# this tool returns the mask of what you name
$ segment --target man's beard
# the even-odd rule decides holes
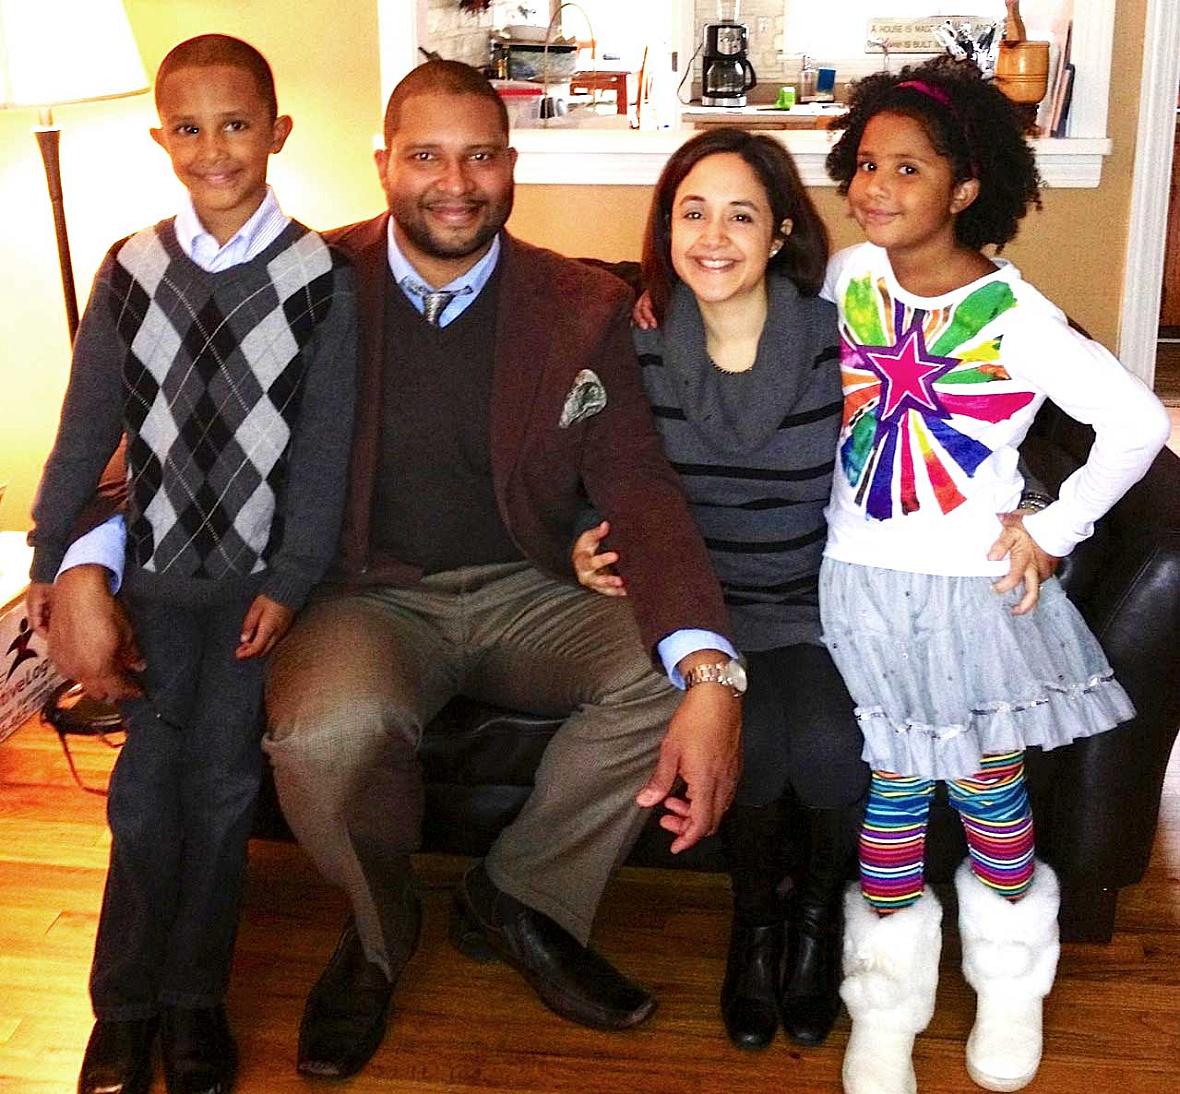
[[[511,193],[501,205],[485,204],[485,208],[489,216],[474,231],[473,235],[449,239],[431,229],[417,202],[404,209],[397,201],[390,201],[390,211],[400,230],[419,251],[436,258],[449,259],[466,257],[485,247],[497,234],[506,222],[512,210],[513,200]]]

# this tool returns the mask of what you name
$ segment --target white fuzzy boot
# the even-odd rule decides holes
[[[1030,889],[1014,904],[978,880],[967,859],[956,871],[963,973],[978,995],[976,1019],[966,1047],[967,1070],[976,1084],[991,1091],[1017,1091],[1035,1077],[1042,1054],[1042,1004],[1054,981],[1060,949],[1057,917],[1060,900],[1058,879],[1051,868],[1038,861]]]
[[[839,991],[852,1019],[852,1029],[844,1057],[842,1077],[845,1094],[915,1094],[917,1087],[912,1061],[913,1038],[927,1026],[933,1014],[941,946],[941,906],[929,888],[915,904],[882,917],[864,899],[857,884],[846,890],[843,953],[844,980]]]

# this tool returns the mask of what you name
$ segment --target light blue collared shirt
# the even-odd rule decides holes
[[[272,192],[268,187],[268,195],[259,209],[223,248],[216,249],[216,240],[200,226],[190,202],[187,209],[192,215],[181,236],[181,220],[185,213],[178,214],[176,225],[178,241],[190,258],[204,269],[214,272],[248,260],[263,250],[290,222],[280,213]],[[123,517],[116,515],[73,543],[66,552],[58,574],[80,564],[97,563],[111,571],[112,592],[118,591],[122,579],[126,537]],[[676,666],[685,656],[703,649],[718,649],[731,658],[738,655],[731,643],[718,634],[701,629],[683,629],[672,633],[658,643],[657,650],[669,678],[676,687],[683,688],[683,679]],[[470,285],[472,292],[454,298],[440,317],[439,326],[446,326],[460,315],[475,299],[486,285],[497,264],[502,249],[498,234],[487,253],[467,272],[441,288],[451,292]],[[421,314],[425,303],[418,294],[403,287],[405,279],[424,280],[397,246],[390,217],[388,237],[388,263],[395,281]],[[200,242],[202,236],[215,247],[211,260],[224,265],[208,266],[208,245]],[[234,261],[228,261],[231,248],[243,256]],[[194,220],[199,227],[195,236],[190,229]],[[197,249],[202,247],[202,258],[198,258]]]
[[[181,248],[190,259],[207,272],[219,272],[251,260],[267,248],[289,225],[291,219],[282,213],[272,188],[268,186],[262,204],[224,245],[219,244],[214,236],[204,228],[188,195],[174,222],[176,237]]]
[[[488,251],[474,266],[463,274],[442,286],[428,286],[432,289],[454,292],[459,292],[469,287],[471,291],[454,297],[439,316],[439,327],[445,327],[455,320],[473,303],[487,283],[495,269],[501,252],[500,234],[497,234]],[[401,251],[395,239],[394,222],[391,216],[388,223],[388,261],[393,278],[420,315],[424,310],[424,300],[418,293],[409,289],[406,284],[407,279],[426,285],[426,281]]]

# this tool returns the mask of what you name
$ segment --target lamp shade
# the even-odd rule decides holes
[[[119,97],[146,91],[149,83],[121,0],[0,0],[0,106],[43,106]]]

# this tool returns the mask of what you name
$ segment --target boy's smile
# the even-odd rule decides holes
[[[189,192],[195,211],[205,227],[223,246],[257,209],[265,196],[268,156],[281,150],[292,127],[288,116],[274,118],[250,71],[230,64],[180,68],[167,75],[156,93],[161,126],[151,130],[152,137],[169,154],[175,174]]]

